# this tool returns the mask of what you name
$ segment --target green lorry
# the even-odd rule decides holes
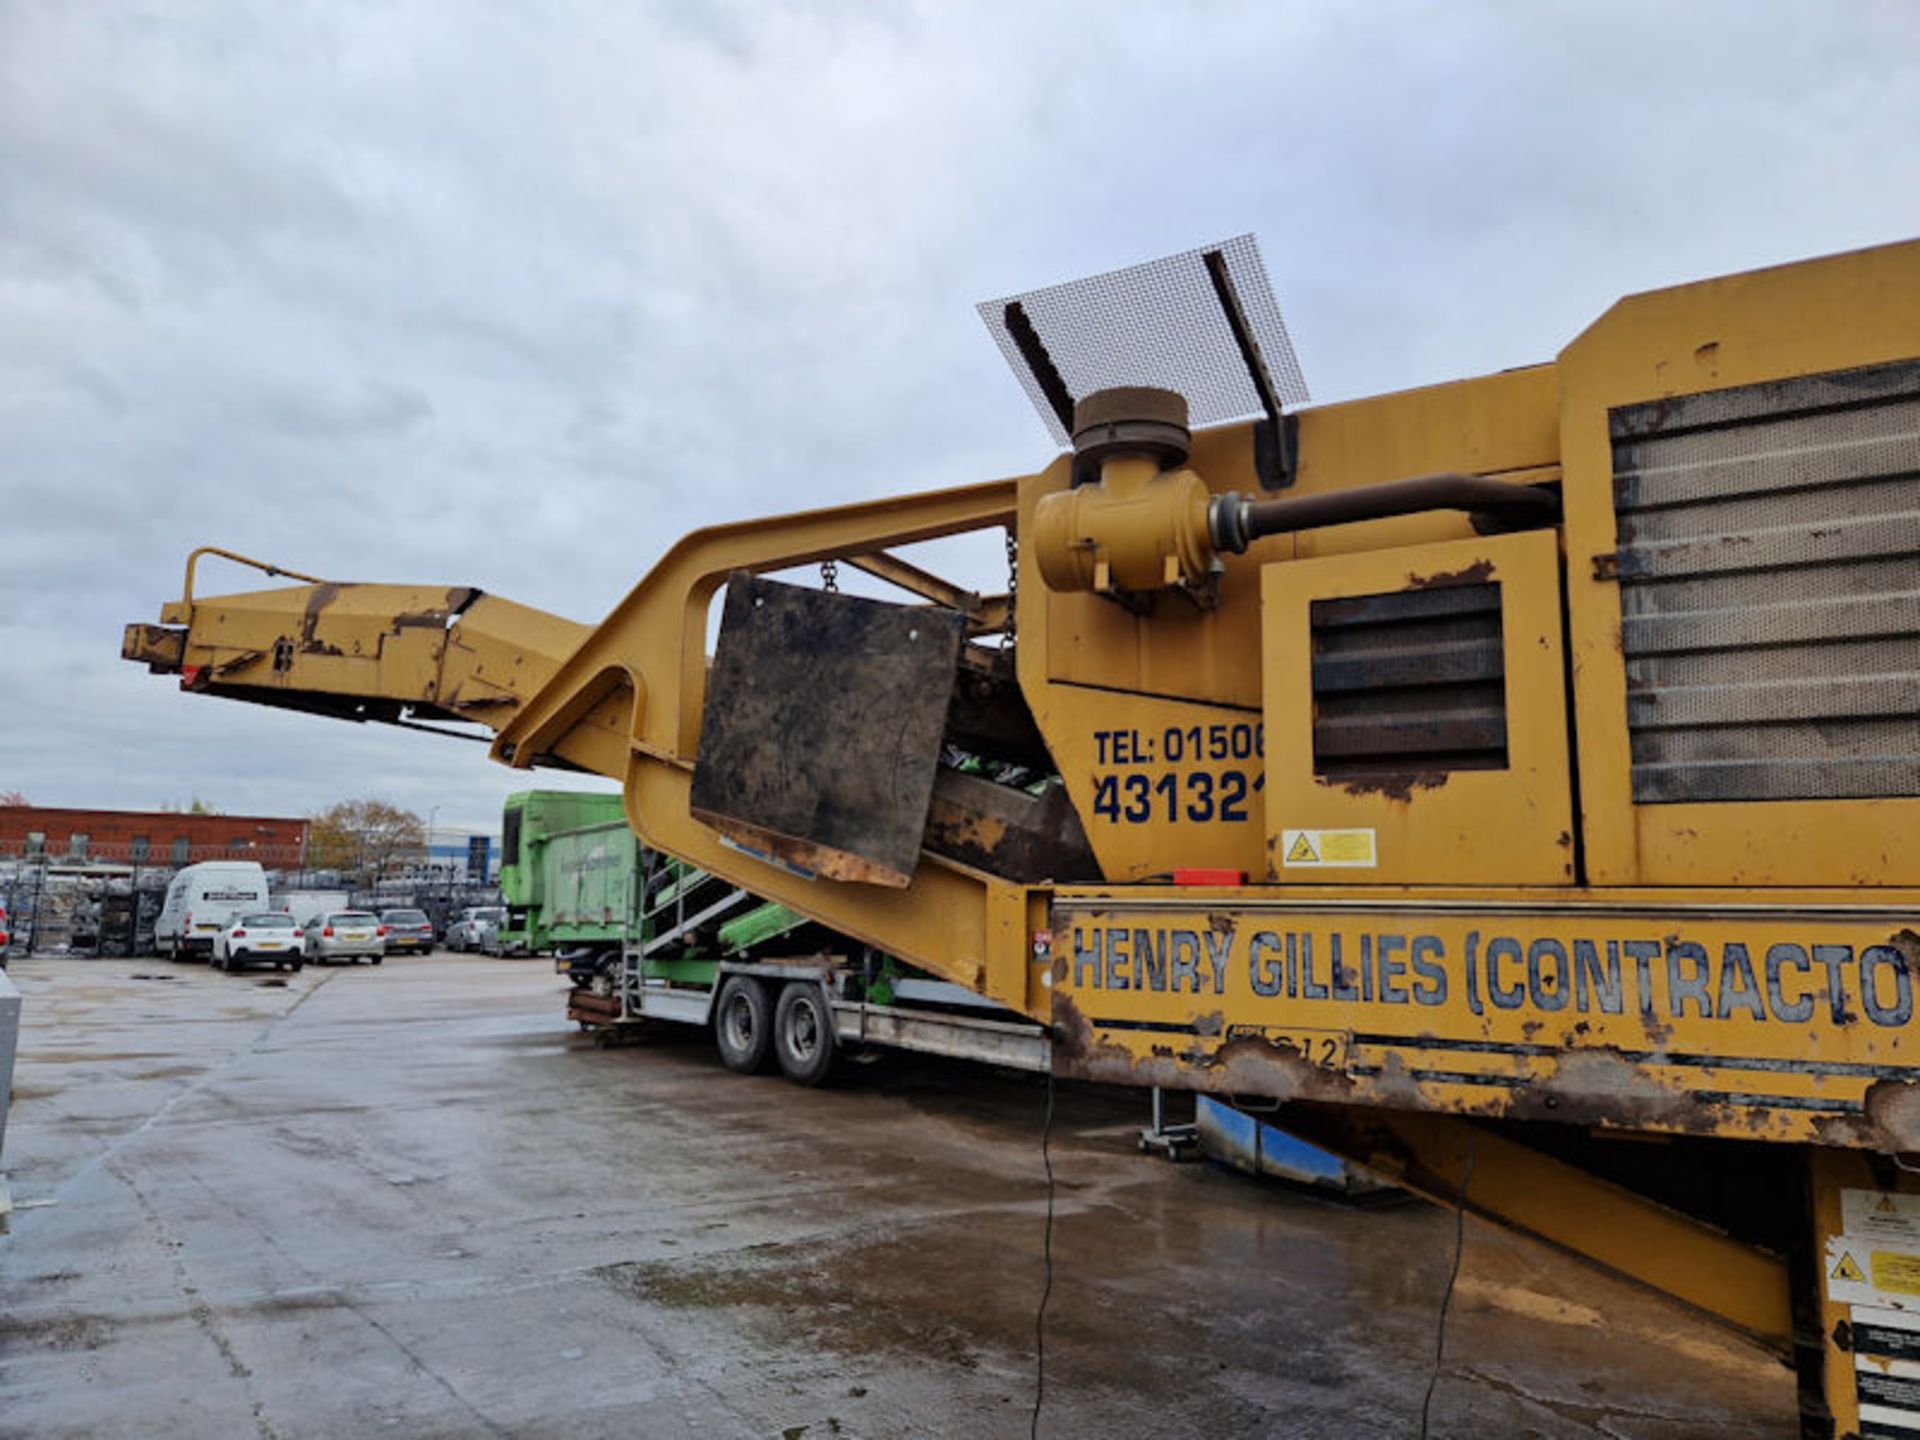
[[[506,801],[500,883],[508,917],[490,947],[507,953],[553,954],[556,969],[572,981],[567,1014],[584,1028],[608,1034],[654,1021],[711,1025],[721,1057],[733,1069],[752,1072],[775,1063],[799,1083],[819,1083],[841,1050],[889,1046],[1044,1069],[1044,1034],[1039,1027],[957,986],[919,974],[889,957],[695,867],[646,849],[628,827],[618,795],[530,790]]]
[[[540,954],[585,943],[609,942],[618,947],[620,926],[602,921],[585,933],[570,919],[563,935],[555,935],[556,909],[549,877],[553,859],[549,852],[556,838],[584,829],[625,828],[621,799],[618,793],[534,790],[511,794],[504,806],[499,884],[507,916],[495,935],[494,947],[508,954]],[[569,915],[581,913],[579,905],[567,905]],[[629,851],[639,848],[628,832]]]

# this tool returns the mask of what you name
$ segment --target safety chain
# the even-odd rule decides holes
[[[1005,539],[1005,547],[1008,569],[1007,596],[1007,616],[1002,645],[1003,650],[1012,649],[1016,641],[1018,574],[1018,540],[1014,531],[1008,528]]]
[[[831,558],[820,562],[820,571],[823,588],[826,593],[839,593],[837,562]]]

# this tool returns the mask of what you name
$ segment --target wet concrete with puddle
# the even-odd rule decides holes
[[[440,955],[352,969],[305,971],[283,986],[155,961],[16,960],[26,1007],[5,1168],[21,1208],[0,1245],[0,1437],[765,1437],[1026,1436],[1033,1399],[1046,1194],[1039,1150],[1045,1082],[959,1064],[893,1056],[819,1092],[727,1073],[698,1035],[603,1052],[562,1022],[560,985],[541,963]],[[1144,1096],[1065,1085],[1056,1093],[1054,1271],[1046,1324],[1044,1436],[1396,1436],[1416,1433],[1455,1232],[1453,1217],[1422,1205],[1353,1209],[1200,1165],[1176,1167],[1134,1152]],[[1433,1436],[1784,1437],[1794,1435],[1792,1377],[1766,1355],[1665,1301],[1531,1244],[1470,1224],[1431,1412]]]

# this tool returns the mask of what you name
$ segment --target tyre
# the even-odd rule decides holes
[[[758,1073],[766,1068],[772,1046],[771,1009],[765,987],[756,978],[730,975],[723,983],[716,1002],[714,1016],[716,1044],[723,1062],[730,1069],[743,1074]]]
[[[821,986],[810,982],[794,982],[783,988],[774,1016],[773,1047],[781,1070],[792,1082],[811,1087],[826,1083],[833,1070],[836,1046],[831,1011]]]
[[[291,973],[298,973],[302,971],[305,961],[296,959],[292,961],[289,967]]]
[[[371,964],[377,966],[383,963],[383,955],[375,955],[370,957]]]

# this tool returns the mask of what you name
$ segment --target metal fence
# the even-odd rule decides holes
[[[153,954],[154,927],[172,878],[183,866],[107,860],[62,858],[0,859],[0,901],[7,913],[12,942],[3,954],[118,957]],[[270,895],[311,891],[345,893],[351,906],[370,909],[417,908],[426,911],[440,932],[463,907],[500,904],[500,891],[494,886],[466,882],[448,871],[364,883],[338,872],[267,866]]]

